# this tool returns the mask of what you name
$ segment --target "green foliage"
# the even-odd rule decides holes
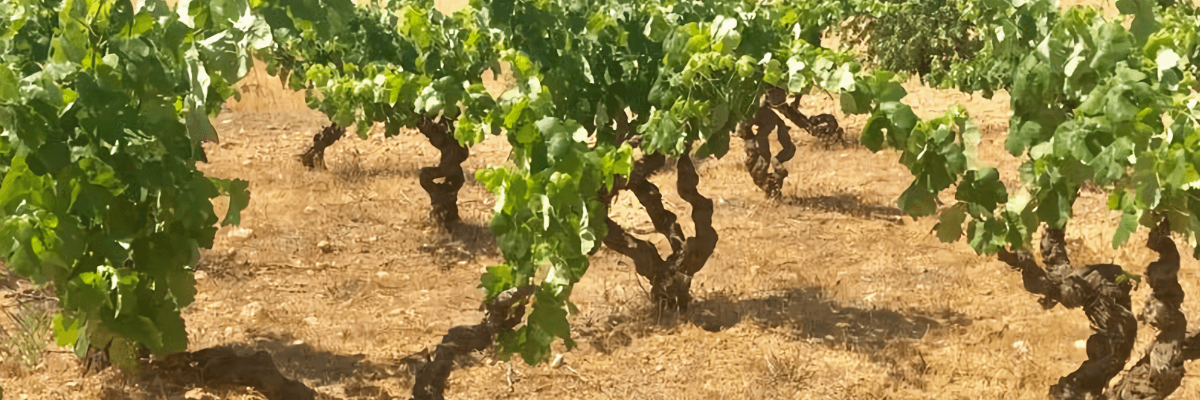
[[[0,51],[0,176],[0,255],[15,273],[39,283],[53,282],[61,311],[52,327],[59,344],[74,345],[79,355],[109,332],[130,343],[137,343],[160,355],[185,350],[187,341],[180,310],[193,301],[196,286],[192,275],[199,247],[211,247],[218,220],[210,200],[220,194],[216,184],[196,169],[195,162],[205,160],[199,141],[217,139],[209,118],[233,91],[229,86],[247,72],[251,53],[269,43],[266,25],[254,17],[246,0],[180,3],[178,10],[172,10],[161,0],[149,0],[136,10],[128,0],[19,1],[0,6]],[[234,224],[247,199],[244,182],[223,185],[233,200],[225,222]]]
[[[911,170],[916,179],[899,199],[900,207],[914,218],[935,214],[937,208],[935,201],[937,194],[953,185],[968,169],[969,164],[975,163],[967,149],[977,146],[980,133],[970,121],[964,108],[955,106],[939,117],[926,121],[919,120],[910,107],[897,101],[882,102],[879,107],[881,111],[868,119],[861,138],[863,144],[873,151],[878,151],[885,145],[899,150],[901,154],[900,162]],[[986,180],[994,179],[991,173],[977,175],[972,171],[963,181],[968,185],[987,186]],[[981,194],[976,205],[990,210],[995,207],[994,196]],[[957,234],[938,233],[944,237],[957,238]],[[957,212],[969,211],[961,208]]]
[[[1200,143],[1200,101],[1195,64],[1200,16],[1191,6],[1162,9],[1131,3],[1120,6],[1124,12],[1136,13],[1132,28],[1127,30],[1117,21],[1107,21],[1093,9],[1077,7],[1045,19],[1052,21],[1036,48],[1012,64],[1011,107],[1014,111],[1005,145],[1008,152],[1025,159],[1019,170],[1024,187],[1011,198],[993,169],[961,168],[948,156],[947,169],[936,168],[936,177],[909,156],[919,150],[924,158],[958,154],[964,144],[952,141],[930,141],[928,137],[912,135],[889,119],[884,140],[870,139],[871,121],[864,133],[864,143],[877,149],[885,145],[902,151],[902,160],[918,178],[901,199],[901,206],[914,216],[930,214],[934,209],[924,200],[956,183],[956,204],[943,211],[938,228],[939,237],[950,242],[961,237],[964,222],[969,243],[980,253],[996,253],[1000,248],[1030,249],[1032,233],[1042,224],[1060,229],[1073,217],[1072,208],[1084,182],[1091,182],[1109,191],[1108,208],[1122,213],[1112,244],[1120,247],[1139,226],[1155,226],[1160,218],[1169,218],[1173,230],[1194,243],[1200,234],[1198,154]],[[1032,17],[1020,14],[1016,20]]]
[[[975,50],[972,57],[953,57],[948,71],[931,76],[928,81],[942,87],[956,87],[965,92],[981,91],[984,97],[991,98],[995,90],[1010,88],[1014,80],[1015,69],[1022,59],[1039,47],[1059,17],[1057,0],[964,0],[961,20],[970,21],[971,27],[968,36],[983,42],[982,46]]]
[[[279,73],[293,88],[308,90],[309,104],[343,126],[385,122],[388,135],[440,118],[453,119],[455,139],[467,145],[482,141],[487,134],[505,134],[512,147],[511,166],[482,169],[475,177],[496,194],[498,201],[492,227],[507,263],[489,268],[480,281],[489,301],[508,289],[529,285],[540,287],[524,324],[500,334],[497,345],[502,358],[519,353],[529,364],[545,361],[552,341],[563,338],[572,347],[566,316],[575,310],[568,298],[607,231],[599,192],[611,188],[616,175],[629,173],[633,163],[633,150],[615,138],[639,136],[643,152],[682,156],[694,148],[698,157],[725,154],[732,129],[756,111],[759,97],[774,85],[801,94],[814,88],[856,94],[846,107],[860,113],[880,113],[876,96],[892,102],[905,95],[892,78],[863,73],[850,54],[818,47],[820,34],[840,20],[848,2],[639,1],[613,0],[594,2],[479,0],[452,15],[442,15],[427,1],[389,1],[384,8],[350,7],[338,0],[325,0],[319,10],[304,0],[267,1],[262,7],[277,46],[263,55],[273,73]],[[501,60],[512,65],[516,85],[495,100],[484,92],[479,74],[489,68],[496,70]],[[624,113],[637,131],[617,132]]]
[[[869,85],[874,76],[863,74],[851,55],[817,47],[820,33],[838,21],[844,2],[663,2],[619,0],[588,2],[504,0],[478,1],[451,15],[443,15],[428,1],[391,0],[383,7],[348,7],[340,1],[326,0],[320,11],[304,0],[266,1],[263,7],[276,47],[263,55],[273,73],[279,73],[295,89],[307,90],[309,105],[329,115],[332,121],[343,126],[385,122],[388,135],[445,117],[454,121],[454,138],[467,146],[482,141],[487,135],[504,133],[512,147],[511,166],[479,170],[475,177],[498,196],[492,227],[507,263],[489,268],[480,281],[489,302],[505,290],[528,285],[539,287],[525,323],[498,336],[499,355],[520,354],[529,364],[547,360],[551,341],[562,339],[572,348],[567,319],[572,287],[586,271],[589,258],[607,232],[605,207],[598,193],[611,188],[617,174],[628,174],[633,164],[633,150],[615,138],[640,136],[643,152],[682,156],[690,148],[700,157],[725,154],[733,128],[755,112],[759,97],[774,85],[802,94],[815,87],[833,91],[860,91],[864,106],[875,101],[858,85]],[[497,70],[501,61],[511,64],[516,85],[494,100],[484,92],[480,76],[488,67]],[[636,131],[617,132],[619,119],[627,112]]]
[[[861,7],[862,13],[857,16],[868,21],[848,26],[842,37],[856,37],[866,45],[866,56],[885,70],[916,73],[928,82],[940,82],[949,71],[953,62],[973,59],[983,45],[983,41],[974,35],[975,29],[973,22],[963,16],[967,2],[960,0],[910,0],[897,3],[881,2],[878,7]]]
[[[944,127],[920,125],[897,104],[904,95],[893,75],[863,72],[850,54],[819,48],[820,35],[846,12],[846,2],[649,1],[645,0],[570,1],[480,0],[449,16],[434,9],[432,1],[392,0],[378,7],[343,0],[181,1],[174,11],[158,0],[134,11],[127,0],[20,1],[0,7],[3,59],[0,75],[0,170],[5,184],[0,189],[0,248],[14,270],[39,282],[54,281],[64,311],[53,323],[58,342],[77,349],[108,345],[115,359],[132,363],[134,342],[162,355],[187,347],[179,310],[191,302],[195,292],[191,271],[199,247],[210,247],[217,222],[209,199],[227,194],[231,206],[223,224],[237,223],[248,198],[246,181],[205,178],[194,166],[205,159],[198,142],[217,139],[207,116],[217,111],[255,55],[292,88],[306,91],[308,103],[340,126],[356,126],[363,136],[371,123],[384,122],[387,134],[449,119],[456,140],[468,145],[503,132],[513,147],[510,166],[484,169],[476,177],[499,198],[492,226],[507,263],[489,268],[480,281],[489,301],[506,289],[537,285],[525,323],[499,335],[500,355],[520,354],[529,364],[545,361],[553,340],[571,342],[567,315],[576,311],[568,298],[606,233],[606,208],[599,195],[633,167],[633,150],[616,137],[640,136],[643,151],[678,156],[723,156],[735,125],[757,112],[758,98],[774,85],[801,94],[816,88],[848,94],[842,106],[942,143],[952,136]],[[484,92],[480,74],[503,61],[513,66],[516,85],[497,99]],[[954,156],[953,152],[933,158],[916,157],[912,165],[928,165]],[[625,114],[637,130],[618,132]]]
[[[758,100],[770,87],[781,87],[798,94],[817,88],[837,92],[862,92],[863,112],[873,112],[875,75],[863,73],[850,54],[817,47],[818,34],[836,22],[840,3],[810,2],[677,1],[667,2],[616,0],[590,2],[495,0],[472,2],[498,31],[502,59],[511,64],[517,85],[498,99],[498,108],[512,149],[513,168],[497,167],[478,172],[477,176],[498,198],[492,226],[507,263],[490,269],[480,280],[490,299],[509,289],[533,284],[540,288],[526,324],[500,334],[497,351],[503,358],[518,352],[530,364],[548,360],[550,342],[560,337],[572,348],[566,317],[575,310],[568,298],[607,231],[604,221],[606,210],[596,193],[611,186],[615,174],[628,174],[633,162],[631,149],[615,140],[619,135],[639,136],[643,152],[672,156],[719,157],[728,151],[730,133],[757,110]],[[618,132],[618,121],[627,113],[636,131]],[[583,143],[589,135],[597,138],[594,147]],[[892,90],[887,96],[904,96]]]
[[[415,128],[428,121],[443,117],[456,121],[455,138],[467,144],[481,142],[487,134],[499,134],[500,121],[493,111],[496,102],[484,90],[481,74],[490,67],[499,72],[493,35],[485,15],[468,8],[450,15],[443,14],[424,1],[390,1],[383,7],[354,7],[350,0],[326,1],[319,11],[308,1],[280,0],[266,2],[262,11],[275,33],[275,51],[262,54],[271,72],[286,78],[292,89],[306,91],[309,106],[325,113],[333,123],[346,127],[357,126],[359,135],[364,137],[371,123],[386,123],[386,135],[397,135],[401,127]]]

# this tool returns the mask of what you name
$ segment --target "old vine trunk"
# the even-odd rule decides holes
[[[743,139],[746,156],[745,165],[755,184],[766,193],[769,198],[776,198],[781,195],[783,183],[789,173],[783,163],[791,159],[795,153],[795,147],[789,135],[790,129],[773,110],[774,107],[784,103],[787,94],[778,88],[770,90],[760,101],[759,108],[749,121],[739,123],[734,135]],[[776,132],[777,138],[782,148],[778,155],[772,157],[770,146],[769,136],[772,131]]]
[[[326,169],[324,158],[325,149],[333,144],[345,135],[345,128],[340,127],[336,124],[331,124],[314,135],[312,147],[311,146],[298,156],[299,159],[304,166],[311,169]]]
[[[460,221],[457,203],[458,193],[465,181],[464,173],[461,165],[469,156],[469,149],[458,142],[454,136],[454,128],[453,121],[446,119],[424,121],[417,129],[428,138],[431,144],[440,151],[439,164],[435,167],[428,167],[422,168],[419,177],[421,186],[430,195],[431,211],[431,217],[434,221],[445,224]]]
[[[1114,388],[1113,397],[1120,399],[1164,399],[1178,388],[1186,371],[1184,367],[1187,324],[1186,317],[1180,308],[1184,298],[1184,293],[1178,281],[1178,273],[1180,266],[1180,255],[1170,235],[1169,224],[1165,218],[1158,228],[1152,230],[1146,246],[1159,254],[1160,258],[1148,265],[1145,275],[1152,292],[1140,314],[1139,318],[1160,331],[1154,341],[1140,360],[1122,378]]]
[[[796,147],[790,136],[790,129],[777,112],[798,127],[807,131],[825,145],[844,144],[843,131],[838,125],[836,118],[829,114],[822,114],[809,118],[798,110],[799,95],[791,104],[786,103],[787,92],[779,88],[771,88],[760,101],[758,110],[749,120],[739,123],[733,135],[743,139],[746,156],[745,165],[755,184],[767,194],[768,198],[778,198],[782,193],[782,186],[789,173],[784,164],[793,158],[796,152]],[[775,132],[781,150],[772,156],[769,139],[771,132]]]
[[[652,301],[667,308],[685,310],[691,301],[690,288],[692,277],[703,268],[713,251],[719,236],[712,226],[713,202],[699,193],[697,189],[699,178],[691,158],[685,155],[677,161],[677,188],[681,197],[692,205],[692,217],[696,230],[695,237],[685,237],[676,215],[665,209],[658,186],[646,179],[665,164],[665,157],[661,155],[648,155],[637,161],[628,179],[616,182],[612,191],[602,197],[607,204],[620,190],[631,190],[645,208],[656,230],[667,238],[673,252],[666,259],[662,258],[656,246],[648,241],[633,236],[612,219],[607,220],[608,232],[602,243],[615,251],[632,259],[637,273],[650,281]]]
[[[1083,307],[1095,332],[1087,341],[1088,359],[1076,370],[1050,388],[1050,397],[1057,399],[1164,399],[1177,389],[1185,372],[1184,361],[1200,358],[1200,333],[1187,334],[1187,321],[1180,309],[1184,294],[1178,282],[1180,255],[1170,235],[1169,224],[1165,220],[1149,234],[1147,247],[1159,254],[1159,258],[1146,268],[1146,278],[1153,292],[1139,316],[1141,320],[1158,329],[1158,334],[1143,356],[1112,388],[1108,388],[1109,381],[1122,371],[1134,347],[1138,323],[1131,310],[1130,292],[1132,285],[1127,279],[1119,279],[1125,272],[1119,265],[1102,264],[1073,268],[1067,255],[1064,229],[1045,228],[1041,244],[1044,270],[1028,251],[1001,251],[998,258],[1022,273],[1026,290],[1044,296],[1039,301],[1047,310],[1060,303],[1069,308]]]
[[[465,176],[461,165],[469,156],[469,149],[458,142],[454,137],[454,128],[453,121],[442,119],[425,121],[417,128],[440,153],[439,164],[434,167],[425,167],[421,169],[419,177],[420,185],[430,196],[431,218],[438,223],[445,224],[460,221],[457,203],[458,193],[465,182]],[[324,150],[345,135],[345,129],[333,123],[315,135],[311,146],[298,156],[302,164],[308,168],[325,169]]]
[[[1120,266],[1109,264],[1090,265],[1075,269],[1071,265],[1066,249],[1064,229],[1054,229],[1046,227],[1041,243],[1042,255],[1046,269],[1042,268],[1028,251],[1001,251],[998,258],[1022,273],[1027,291],[1044,296],[1040,301],[1047,310],[1059,303],[1068,308],[1083,307],[1095,332],[1087,341],[1088,359],[1076,370],[1051,387],[1050,396],[1056,399],[1090,399],[1099,398],[1110,380],[1121,371],[1132,350],[1137,330],[1137,323],[1131,311],[1130,293],[1132,286],[1128,281],[1118,284],[1115,280],[1124,272]]]
[[[455,365],[457,358],[475,351],[481,351],[492,346],[496,335],[500,330],[513,328],[523,320],[527,301],[535,292],[537,286],[524,286],[502,293],[488,305],[483,319],[479,324],[458,326],[451,328],[441,341],[432,351],[427,351],[405,359],[412,363],[415,370],[415,380],[412,399],[417,400],[443,400],[447,380]]]

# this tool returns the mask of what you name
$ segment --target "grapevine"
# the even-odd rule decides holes
[[[268,70],[284,79],[292,89],[305,91],[309,106],[328,115],[332,124],[316,134],[313,145],[299,157],[305,166],[324,168],[324,149],[342,137],[347,127],[355,126],[359,136],[365,139],[371,124],[385,123],[385,136],[395,136],[404,128],[417,129],[441,154],[438,166],[422,168],[419,179],[422,187],[430,195],[432,219],[440,223],[458,222],[457,193],[466,180],[460,164],[468,158],[470,145],[483,140],[487,133],[497,134],[500,122],[494,113],[495,103],[484,89],[481,74],[488,69],[499,70],[491,31],[483,29],[488,24],[481,14],[466,10],[447,16],[433,8],[433,1],[391,1],[382,8],[353,6],[349,1],[334,1],[319,10],[307,2],[295,1],[268,2],[262,13],[280,17],[267,19],[274,31],[291,33],[275,36],[276,50],[267,54]]]
[[[1170,234],[1177,233],[1194,248],[1198,232],[1195,160],[1196,131],[1199,116],[1195,60],[1199,19],[1195,7],[1183,4],[1165,8],[1149,2],[1128,1],[1117,3],[1123,13],[1134,15],[1130,30],[1098,15],[1094,9],[1075,7],[1059,13],[1028,3],[1015,8],[1018,20],[1038,21],[1038,28],[1024,31],[1028,36],[992,42],[1030,50],[1026,53],[998,51],[997,69],[1011,72],[996,82],[1011,87],[1013,116],[1005,146],[1011,154],[1025,159],[1019,170],[1024,186],[1011,196],[995,169],[979,167],[971,153],[979,138],[960,107],[932,121],[917,121],[902,103],[887,105],[897,112],[869,119],[861,140],[869,149],[896,148],[916,179],[898,201],[913,218],[937,213],[936,196],[953,185],[956,203],[941,211],[936,233],[945,242],[965,239],[978,253],[994,255],[1022,273],[1027,291],[1040,295],[1043,307],[1083,308],[1096,332],[1087,342],[1089,359],[1050,389],[1053,398],[1165,398],[1179,386],[1185,360],[1195,359],[1197,339],[1186,336],[1187,321],[1179,308],[1184,294],[1177,281],[1179,254]],[[1146,246],[1161,256],[1145,270],[1152,294],[1139,317],[1160,331],[1147,353],[1110,388],[1108,382],[1121,372],[1133,350],[1138,324],[1131,305],[1132,275],[1115,264],[1073,266],[1066,251],[1065,227],[1073,217],[1072,207],[1084,182],[1092,182],[1109,193],[1108,207],[1122,215],[1111,245],[1121,247],[1141,225],[1152,229]],[[1041,266],[1032,254],[1032,242],[1038,229],[1041,233]],[[1009,23],[992,20],[1003,33]]]
[[[219,219],[210,200],[223,195],[231,200],[221,225],[238,224],[240,211],[248,204],[247,182],[207,177],[196,169],[195,162],[206,160],[199,142],[218,139],[208,119],[233,92],[228,85],[246,74],[251,53],[270,44],[266,26],[254,18],[246,1],[225,1],[221,9],[202,2],[183,3],[178,13],[161,1],[148,1],[136,11],[129,1],[78,0],[54,1],[22,0],[0,6],[0,50],[0,178],[0,255],[15,274],[52,285],[61,309],[53,324],[56,340],[82,356],[91,347],[107,349],[112,360],[134,367],[139,344],[158,356],[185,350],[188,343],[180,310],[193,301],[195,293],[194,267],[201,248],[211,247]]]
[[[489,226],[505,259],[481,275],[485,315],[480,324],[452,327],[416,371],[415,398],[441,398],[456,357],[493,346],[505,361],[518,354],[529,365],[548,361],[555,341],[574,347],[568,316],[578,312],[570,296],[602,245],[632,259],[636,273],[650,282],[652,303],[684,312],[692,302],[691,283],[714,253],[720,235],[713,225],[714,203],[699,190],[698,160],[726,155],[732,135],[745,140],[747,171],[768,197],[779,197],[795,150],[786,121],[832,143],[844,133],[830,114],[807,117],[797,109],[799,97],[820,90],[838,94],[844,112],[869,115],[859,141],[872,151],[894,147],[915,178],[897,202],[913,218],[940,214],[937,235],[944,241],[966,240],[978,253],[992,254],[1019,271],[1044,306],[1082,307],[1094,325],[1087,362],[1052,388],[1055,398],[1167,396],[1179,385],[1183,361],[1200,353],[1180,311],[1179,256],[1171,232],[1194,244],[1200,236],[1196,126],[1200,120],[1196,60],[1200,55],[1200,18],[1193,6],[1122,0],[1117,7],[1134,17],[1130,30],[1083,7],[1060,12],[1050,0],[965,2],[965,10],[981,44],[975,57],[938,64],[941,83],[967,91],[1009,90],[1013,100],[1007,151],[1025,160],[1020,170],[1023,186],[1012,196],[996,169],[983,167],[973,156],[980,136],[963,107],[923,121],[902,100],[904,75],[863,68],[851,53],[819,47],[821,35],[870,2],[475,0],[458,12],[443,14],[427,0],[397,0],[357,6],[349,0],[182,1],[173,9],[156,0],[135,9],[129,0],[21,0],[0,5],[0,255],[20,275],[52,284],[63,310],[54,322],[55,338],[80,354],[95,347],[132,366],[140,345],[161,356],[188,348],[180,310],[195,298],[194,268],[200,248],[211,247],[218,224],[236,224],[248,201],[248,182],[207,177],[195,168],[205,157],[199,142],[218,139],[209,120],[257,58],[331,121],[301,158],[306,165],[324,167],[323,151],[352,128],[364,138],[373,124],[383,123],[386,137],[413,128],[442,153],[438,165],[420,171],[436,222],[454,222],[469,149],[490,135],[502,135],[513,148],[506,163],[477,170],[474,179],[496,195],[495,213]],[[1154,294],[1142,314],[1160,332],[1152,349],[1113,387],[1106,387],[1132,353],[1137,324],[1131,305],[1132,274],[1113,264],[1072,267],[1064,241],[1073,206],[1085,181],[1110,192],[1108,206],[1123,215],[1112,245],[1121,246],[1140,225],[1152,228],[1148,246],[1161,257],[1145,273]],[[667,254],[608,217],[612,199],[625,189],[634,194],[669,247]],[[650,177],[673,163],[678,194],[689,203],[693,228],[690,238]],[[515,84],[496,99],[484,90],[481,74],[511,64]],[[218,219],[210,199],[229,196],[228,214]],[[937,198],[952,187],[956,203],[939,210]],[[775,155],[769,150],[771,132],[783,146]],[[1031,254],[1040,229],[1042,260]]]
[[[426,2],[389,2],[387,14],[363,6],[330,18],[343,7],[329,7],[328,15],[296,11],[304,5],[282,2],[267,5],[292,18],[273,23],[274,30],[297,28],[294,36],[276,35],[278,50],[269,57],[294,88],[309,89],[310,104],[328,114],[338,127],[373,122],[385,122],[391,135],[402,126],[454,130],[458,146],[479,142],[486,133],[504,133],[512,147],[512,167],[492,167],[477,172],[476,179],[497,195],[496,213],[490,225],[507,263],[489,268],[480,281],[488,300],[488,316],[481,324],[453,328],[418,374],[417,397],[439,395],[455,355],[495,339],[502,359],[518,353],[529,364],[547,361],[551,342],[561,339],[573,348],[567,314],[576,312],[569,300],[572,287],[586,271],[589,257],[602,243],[634,259],[637,272],[651,281],[653,301],[669,307],[687,308],[691,276],[700,271],[715,247],[717,232],[711,227],[712,203],[696,190],[699,178],[690,159],[724,155],[731,133],[759,111],[759,98],[774,87],[800,94],[816,86],[837,91],[851,91],[860,79],[875,79],[861,72],[850,55],[817,48],[811,42],[817,16],[801,5],[603,2],[583,6],[555,2],[479,1],[447,18]],[[607,203],[619,190],[632,190],[647,209],[657,230],[668,237],[673,254],[663,259],[649,242],[632,237],[607,217]],[[679,191],[692,206],[697,235],[685,238],[674,214],[664,208],[656,186],[644,179],[666,164],[668,157],[677,158]],[[478,75],[500,61],[511,64],[516,85],[493,102],[482,92]],[[477,46],[447,55],[426,44],[455,34],[461,42]],[[392,49],[378,52],[351,45],[394,23],[400,35],[382,34],[370,43]],[[353,28],[343,37],[304,27],[334,26],[335,19]],[[873,99],[860,93],[854,106],[866,108]],[[512,307],[530,309],[525,318]],[[635,145],[645,155],[634,161]]]

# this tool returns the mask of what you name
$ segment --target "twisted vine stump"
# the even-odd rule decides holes
[[[421,169],[419,177],[421,187],[430,195],[431,211],[431,218],[438,223],[445,224],[460,221],[457,205],[458,192],[465,182],[465,176],[461,165],[469,156],[469,149],[458,142],[454,135],[454,128],[452,120],[440,119],[434,120],[426,120],[417,128],[440,153],[439,164],[435,167],[425,167]]]
[[[733,135],[743,139],[746,156],[745,165],[751,176],[754,183],[767,194],[768,198],[778,198],[781,194],[783,182],[790,173],[783,164],[793,158],[796,152],[796,148],[790,136],[790,129],[779,114],[798,127],[805,130],[815,137],[827,148],[835,144],[846,144],[843,133],[835,117],[829,114],[822,114],[811,117],[806,116],[798,110],[799,95],[789,105],[786,101],[787,92],[779,88],[771,88],[760,101],[758,111],[747,121],[739,123]],[[781,149],[774,157],[771,153],[769,138],[771,131],[775,133]]]
[[[419,175],[420,186],[430,195],[431,211],[430,216],[436,223],[445,224],[461,221],[457,206],[457,194],[465,182],[465,176],[461,165],[469,156],[469,149],[458,142],[454,135],[453,121],[440,118],[423,121],[417,128],[440,153],[439,165],[432,167],[423,167]],[[327,169],[324,160],[324,150],[345,135],[345,129],[332,123],[314,136],[313,145],[298,156],[302,164],[311,169]]]
[[[751,176],[754,183],[767,194],[768,198],[779,198],[783,183],[789,173],[783,163],[790,160],[794,156],[796,148],[792,142],[789,133],[790,129],[773,110],[785,104],[786,92],[778,88],[772,88],[760,101],[758,110],[749,121],[739,123],[733,135],[743,139],[746,156],[745,165]],[[769,135],[774,131],[782,148],[778,154],[772,157],[769,139]]]
[[[1115,283],[1123,271],[1120,266],[1109,264],[1088,265],[1074,270],[1067,254],[1064,229],[1054,229],[1046,227],[1041,243],[1044,270],[1027,250],[1014,252],[1001,250],[999,259],[1021,272],[1027,291],[1044,296],[1039,302],[1048,310],[1059,303],[1068,308],[1083,308],[1095,332],[1087,341],[1088,359],[1076,370],[1051,387],[1049,396],[1056,399],[1092,399],[1101,396],[1109,381],[1121,371],[1130,355],[1136,338],[1137,323],[1131,311],[1131,282]]]
[[[692,237],[685,236],[675,214],[665,209],[659,188],[645,178],[665,165],[665,157],[661,155],[648,155],[637,161],[628,179],[617,182],[609,193],[602,194],[602,199],[607,205],[620,190],[631,190],[645,208],[656,230],[667,238],[672,250],[672,254],[663,260],[655,244],[632,235],[612,219],[607,219],[608,232],[602,243],[615,251],[632,259],[637,273],[651,281],[651,300],[665,308],[685,311],[692,300],[690,289],[692,277],[701,270],[712,254],[719,236],[712,226],[713,202],[699,193],[697,189],[699,178],[690,156],[682,156],[677,163],[677,187],[681,197],[692,205],[692,218],[696,228],[696,235]]]
[[[829,148],[836,144],[844,146],[848,144],[845,138],[843,128],[840,127],[835,117],[830,114],[821,114],[810,117],[808,117],[799,111],[799,104],[800,96],[797,95],[790,105],[784,106],[782,105],[773,107],[786,118],[798,127],[807,131],[811,135],[817,138],[824,147]]]
[[[339,126],[335,124],[331,124],[314,135],[312,146],[307,149],[302,153],[298,157],[302,164],[309,169],[319,169],[323,170],[327,169],[324,160],[324,155],[325,149],[333,144],[345,135],[345,128]]]
[[[431,351],[427,351],[412,357],[417,365],[412,400],[440,400],[444,398],[447,380],[455,365],[455,361],[461,356],[486,349],[493,345],[495,336],[502,329],[512,329],[524,319],[526,302],[534,293],[537,286],[523,286],[500,294],[493,302],[488,305],[483,320],[478,324],[452,327],[437,346]]]
[[[1197,358],[1195,353],[1189,358],[1185,357],[1185,347],[1187,324],[1186,317],[1180,309],[1185,295],[1177,279],[1180,266],[1180,255],[1170,235],[1169,224],[1165,218],[1162,223],[1150,233],[1146,246],[1160,255],[1159,259],[1148,265],[1145,275],[1152,292],[1139,316],[1141,320],[1159,330],[1154,342],[1143,356],[1115,387],[1114,397],[1120,399],[1164,399],[1178,388],[1185,373],[1184,360]],[[1195,348],[1195,335],[1191,345]]]

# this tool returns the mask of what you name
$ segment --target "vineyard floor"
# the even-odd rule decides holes
[[[661,313],[648,304],[648,283],[637,278],[629,261],[607,249],[600,251],[572,298],[581,312],[572,319],[580,348],[565,353],[557,367],[499,363],[490,353],[475,355],[450,376],[449,397],[456,399],[952,399],[1043,398],[1048,387],[1087,358],[1081,344],[1091,332],[1081,310],[1043,310],[1023,288],[1018,274],[993,258],[976,256],[965,243],[942,244],[931,231],[934,220],[901,219],[893,203],[911,177],[889,152],[873,154],[860,147],[823,149],[808,135],[794,131],[799,147],[780,201],[767,201],[744,170],[741,144],[735,141],[727,157],[700,163],[701,193],[716,201],[715,227],[722,237],[712,258],[693,283],[694,302],[687,314]],[[414,132],[387,139],[376,129],[367,141],[347,137],[327,150],[328,171],[306,171],[294,158],[324,123],[323,116],[306,111],[225,112],[216,119],[222,142],[208,145],[209,162],[201,168],[212,176],[249,179],[253,198],[240,226],[221,228],[214,248],[203,255],[197,274],[199,295],[185,313],[192,351],[215,346],[268,351],[284,375],[299,380],[330,400],[407,398],[413,382],[403,359],[435,344],[451,326],[479,322],[481,291],[475,288],[482,269],[502,260],[486,226],[493,203],[490,194],[470,177],[459,198],[464,222],[444,231],[427,222],[428,199],[416,181],[419,168],[436,163],[436,151]],[[84,364],[64,349],[54,348],[34,371],[24,373],[11,362],[4,363],[0,383],[11,399],[263,399],[248,388],[197,386],[196,379],[150,368],[136,377],[111,368],[84,376]],[[1151,259],[1144,229],[1119,251],[1101,239],[1116,226],[1100,195],[1088,192],[1077,204],[1075,222],[1068,231],[1075,263],[1113,262],[1139,274]],[[1001,151],[1008,114],[1005,94],[989,100],[909,85],[909,102],[926,118],[956,102],[965,104],[984,132],[980,160],[1000,167],[1012,187],[1017,161]],[[654,230],[631,195],[615,199],[613,219],[646,235]],[[504,162],[507,149],[501,137],[473,148],[467,171]],[[669,171],[654,178],[688,229],[687,204],[676,195]],[[1174,399],[1200,399],[1200,371],[1193,365]],[[1179,277],[1186,293],[1197,294],[1197,261],[1187,256]],[[834,99],[814,95],[803,102],[803,112],[834,110]],[[23,284],[11,283],[4,291],[4,307],[11,312]],[[1154,332],[1141,326],[1135,360]],[[838,115],[853,137],[863,121]],[[1183,303],[1193,321],[1200,305],[1194,295]],[[1144,284],[1135,293],[1135,313],[1150,290]]]

